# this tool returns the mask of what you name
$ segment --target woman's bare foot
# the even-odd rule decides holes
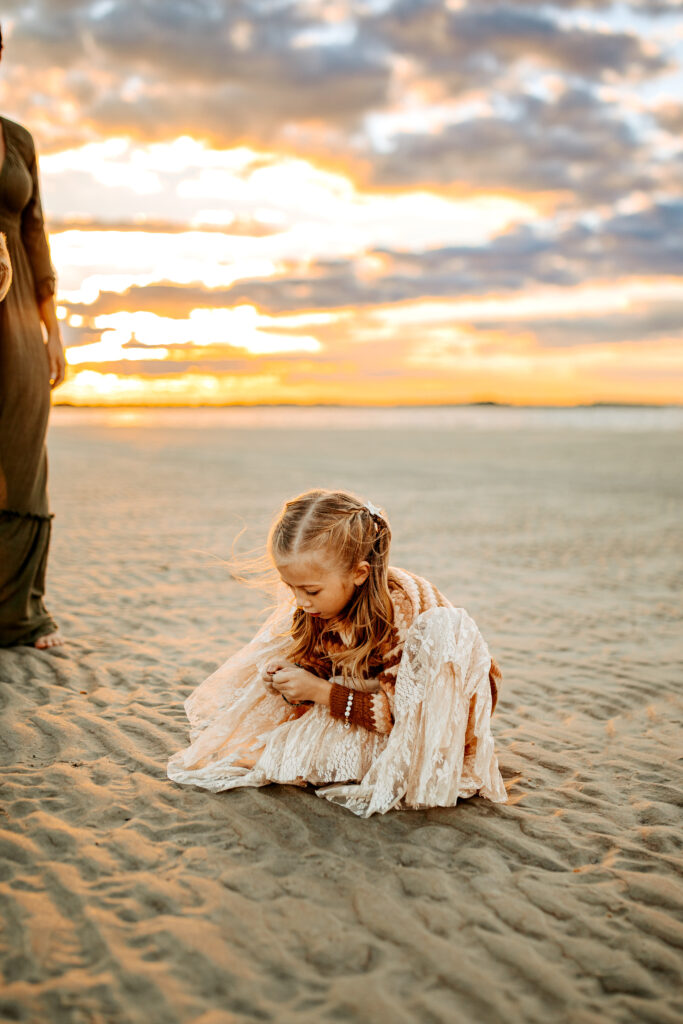
[[[43,650],[48,650],[53,648],[63,646],[65,643],[65,639],[59,631],[59,629],[38,638],[33,645],[36,649]]]

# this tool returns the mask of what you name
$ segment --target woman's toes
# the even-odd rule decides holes
[[[63,646],[65,643],[65,639],[58,630],[42,636],[35,641],[33,646],[37,649],[44,650],[56,647]]]

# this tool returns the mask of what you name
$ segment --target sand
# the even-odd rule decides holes
[[[1,734],[0,897],[2,912],[0,1020],[54,1024],[222,1024],[245,1021],[308,1022],[644,1022],[678,1024],[683,1017],[680,745],[682,410],[521,411],[488,409],[433,413],[215,412],[104,413],[59,408],[50,427],[51,491],[56,517],[48,596],[70,643],[59,655],[23,648],[0,651]],[[352,487],[388,509],[395,533],[394,561],[428,577],[476,618],[506,676],[493,726],[510,803],[495,806],[476,796],[452,809],[399,812],[364,820],[292,786],[213,795],[167,781],[166,757],[187,743],[182,699],[253,631],[264,599],[232,580],[223,561],[243,524],[242,548],[258,543],[282,499],[311,485]]]

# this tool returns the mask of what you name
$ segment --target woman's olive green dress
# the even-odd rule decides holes
[[[5,233],[12,266],[12,283],[5,299],[0,304],[0,646],[31,643],[57,628],[45,606],[43,598],[51,526],[47,490],[47,464],[45,440],[50,404],[49,366],[39,314],[39,303],[54,293],[56,284],[43,223],[34,142],[26,128],[0,117],[6,153],[0,173],[0,231]]]

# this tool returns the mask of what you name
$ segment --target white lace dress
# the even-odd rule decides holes
[[[250,643],[231,658],[193,692],[184,705],[191,725],[191,745],[169,759],[168,777],[178,783],[194,785],[216,792],[244,786],[261,786],[270,783],[313,784],[318,795],[364,817],[402,807],[454,806],[458,800],[478,793],[496,803],[508,799],[499,769],[490,726],[492,699],[489,675],[492,659],[475,623],[464,610],[425,599],[425,593],[438,594],[428,583],[398,569],[391,572],[401,585],[400,596],[392,592],[402,648],[393,686],[385,688],[393,721],[390,733],[376,733],[356,724],[348,728],[324,706],[317,704],[301,716],[279,696],[268,690],[260,677],[263,667],[286,648],[293,607],[280,607]],[[353,681],[357,690],[378,690],[376,679]]]

